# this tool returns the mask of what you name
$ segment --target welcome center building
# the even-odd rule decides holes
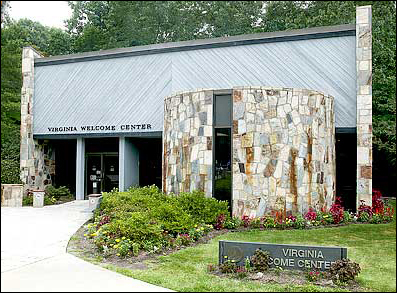
[[[371,6],[357,7],[356,24],[169,43],[50,57],[44,58],[31,47],[24,48],[22,59],[23,85],[21,99],[21,177],[25,189],[44,189],[47,185],[68,186],[78,199],[83,199],[92,193],[106,192],[116,188],[122,191],[132,186],[156,185],[168,194],[201,189],[207,196],[229,201],[233,214],[259,216],[273,209],[283,208],[292,212],[303,212],[310,208],[330,207],[336,195],[342,196],[346,207],[354,210],[361,199],[371,205],[372,185],[372,60]]]

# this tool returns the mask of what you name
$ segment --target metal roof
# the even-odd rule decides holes
[[[316,27],[302,29],[260,33],[207,39],[203,39],[175,42],[129,47],[80,53],[76,54],[54,56],[37,59],[34,66],[43,66],[56,64],[80,62],[110,58],[118,58],[130,56],[165,53],[200,49],[236,46],[262,43],[299,40],[307,39],[343,36],[354,36],[356,28],[354,24],[347,24],[343,25]]]
[[[34,115],[33,128],[34,135],[53,135],[49,127],[77,126],[79,131],[63,132],[57,134],[98,134],[104,131],[80,131],[81,126],[94,125],[102,125],[151,124],[151,131],[162,131],[163,119],[163,98],[175,92],[193,90],[200,88],[225,89],[237,86],[266,86],[304,88],[322,91],[335,97],[336,127],[356,127],[356,73],[355,44],[356,40],[355,35],[349,35],[308,38],[270,42],[246,43],[221,47],[198,47],[194,49],[145,54],[129,55],[116,58],[111,57],[127,49],[112,50],[111,55],[102,52],[99,59],[90,59],[90,53],[77,55],[35,59],[35,86],[33,111]],[[171,47],[175,49],[176,43],[149,46],[159,49]],[[352,26],[345,26],[343,32],[351,32]],[[293,30],[290,36],[300,36]],[[127,131],[120,131],[128,135],[133,133]],[[239,37],[246,41],[250,39]]]

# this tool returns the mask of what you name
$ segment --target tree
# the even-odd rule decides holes
[[[261,16],[262,1],[257,1],[80,1],[76,3],[68,2],[73,10],[73,16],[68,21],[68,29],[74,38],[74,51],[85,51],[142,45],[225,36],[254,32],[255,24]]]
[[[37,22],[26,19],[16,21],[6,18],[3,26],[1,30],[1,130],[1,183],[15,183],[19,182],[19,156],[20,134],[20,106],[22,79],[21,78],[21,66],[22,48],[25,46],[32,46],[47,56],[71,53],[70,38],[68,34],[59,29],[46,27]]]

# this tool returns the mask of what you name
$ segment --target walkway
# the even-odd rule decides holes
[[[124,276],[84,261],[66,252],[67,243],[72,235],[91,217],[92,213],[87,211],[89,201],[73,201],[62,205],[46,206],[42,208],[24,207],[19,208],[1,207],[1,291],[19,291],[64,292],[68,291],[79,292],[89,292],[94,291],[98,292],[113,291],[147,292],[170,291],[166,289]]]

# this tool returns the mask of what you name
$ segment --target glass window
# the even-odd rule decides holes
[[[232,125],[232,112],[231,95],[227,94],[229,95],[216,95],[215,98],[215,119],[214,123],[216,127],[222,126],[226,126],[228,127]]]

